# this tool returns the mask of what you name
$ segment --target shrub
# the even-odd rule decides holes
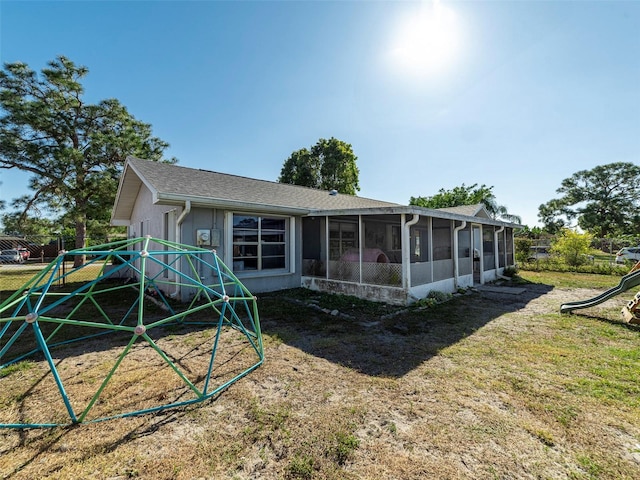
[[[427,296],[428,299],[433,299],[438,303],[442,303],[452,298],[452,294],[439,291],[431,290]]]
[[[617,265],[609,263],[590,263],[577,266],[571,266],[558,259],[550,259],[531,262],[526,262],[519,265],[520,270],[540,272],[544,271],[567,272],[573,272],[623,276],[629,273],[629,266]]]
[[[516,266],[507,266],[509,267],[505,267],[503,271],[503,275],[507,277],[511,277],[515,276],[518,272],[518,267]]]
[[[534,242],[531,239],[522,237],[516,237],[514,241],[516,263],[526,263],[530,255],[530,249]]]
[[[590,246],[593,238],[591,234],[585,233],[581,234],[569,229],[564,229],[560,237],[556,239],[552,246],[551,251],[563,259],[566,264],[576,267],[587,263],[590,250]]]

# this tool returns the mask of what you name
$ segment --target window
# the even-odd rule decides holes
[[[338,260],[345,252],[358,247],[358,223],[331,221],[329,234],[330,242],[330,260]]]
[[[253,216],[234,214],[233,219],[233,271],[239,271],[250,270],[254,271],[286,268],[287,230],[287,220],[284,218]]]

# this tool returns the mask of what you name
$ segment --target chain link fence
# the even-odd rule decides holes
[[[32,235],[22,236],[0,235],[0,303],[18,289],[58,256],[60,251],[75,249],[75,238],[54,234],[48,235]],[[95,245],[105,243],[113,240],[102,238],[91,238],[87,240],[87,245]],[[69,268],[73,268],[70,262]]]
[[[59,251],[73,247],[72,239],[68,239],[62,236],[54,235],[11,236],[7,235],[0,235],[0,252],[3,252],[0,258],[0,263],[4,264],[21,263],[47,263],[57,256]],[[10,257],[14,251],[20,252],[20,256],[23,261],[13,261]]]

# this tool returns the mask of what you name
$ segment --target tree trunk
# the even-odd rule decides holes
[[[76,221],[75,231],[76,229],[75,247],[76,249],[80,248],[84,248],[86,245],[86,220],[82,218],[78,218]],[[81,266],[85,263],[86,255],[78,255],[74,257],[74,268]]]

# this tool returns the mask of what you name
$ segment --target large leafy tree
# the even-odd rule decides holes
[[[556,192],[563,195],[539,206],[539,217],[548,231],[557,231],[575,221],[581,229],[596,236],[605,237],[637,233],[640,229],[640,166],[626,162],[615,162],[606,165],[598,166],[590,170],[582,170],[563,180]]]
[[[325,190],[336,190],[340,193],[355,195],[360,190],[359,183],[359,171],[356,165],[357,158],[354,153],[351,145],[343,141],[331,137],[329,140],[321,138],[311,149],[304,148],[293,152],[283,165],[278,182],[298,185]]]
[[[74,225],[76,234],[75,245],[77,249],[86,245],[88,219],[107,219],[114,200],[118,179],[127,156],[133,155],[152,160],[160,161],[169,144],[151,135],[151,125],[136,120],[118,100],[107,99],[93,105],[83,100],[84,89],[81,80],[89,73],[86,67],[76,65],[66,57],[60,56],[43,68],[40,77],[24,63],[7,63],[0,74],[0,168],[9,169],[15,168],[32,174],[29,181],[30,194],[17,199],[13,204],[25,216],[39,205],[62,212]]]
[[[483,204],[488,213],[494,218],[500,218],[509,221],[520,223],[521,217],[509,213],[506,207],[498,204],[492,190],[494,186],[488,187],[485,185],[478,186],[477,183],[467,187],[464,183],[460,186],[457,186],[450,190],[440,189],[437,194],[429,197],[411,197],[408,204],[412,205],[435,209],[479,204]]]

